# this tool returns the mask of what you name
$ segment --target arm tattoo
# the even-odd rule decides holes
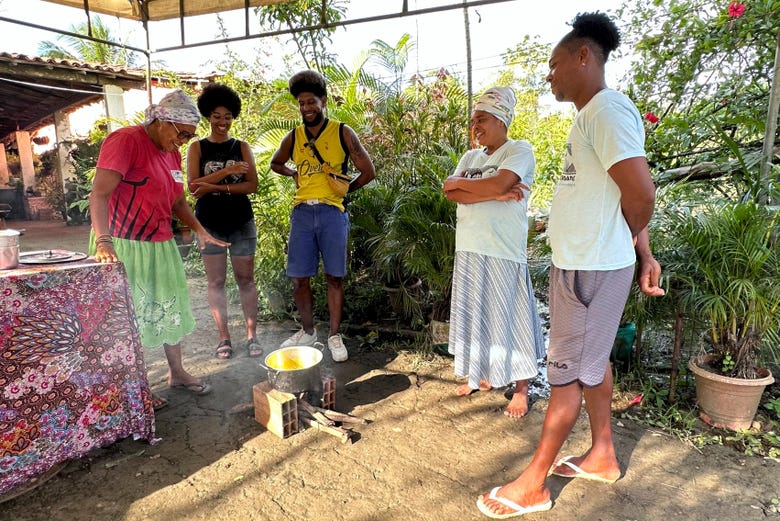
[[[350,135],[349,144],[350,154],[353,161],[356,159],[360,159],[367,156],[367,154],[354,130]]]

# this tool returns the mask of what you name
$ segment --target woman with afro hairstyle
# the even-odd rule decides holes
[[[241,99],[230,87],[220,84],[207,84],[198,98],[197,105],[202,116],[208,119],[210,126],[210,135],[190,145],[187,158],[190,193],[197,199],[195,214],[206,229],[214,236],[231,245],[227,247],[208,245],[201,250],[208,283],[208,302],[218,329],[219,339],[215,357],[228,360],[233,354],[228,322],[227,303],[225,289],[228,250],[239,293],[246,329],[246,346],[249,356],[262,356],[262,348],[256,340],[257,293],[254,275],[254,259],[257,242],[257,235],[251,204],[247,195],[257,190],[257,175],[253,155],[248,144],[229,135],[232,124],[241,112]]]

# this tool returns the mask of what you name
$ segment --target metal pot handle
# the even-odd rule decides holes
[[[272,386],[276,386],[276,380],[278,376],[279,372],[266,366],[263,362],[257,361],[258,365],[266,370],[267,376],[267,380]]]
[[[322,343],[318,341],[315,341],[313,345],[312,343],[312,346],[322,352],[324,352],[325,345]]]

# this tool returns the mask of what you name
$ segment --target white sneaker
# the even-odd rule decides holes
[[[279,348],[284,348],[294,346],[312,346],[317,340],[317,333],[316,328],[314,328],[312,334],[306,333],[304,329],[302,328],[281,344]]]
[[[347,349],[344,344],[340,334],[336,334],[328,337],[328,347],[331,351],[333,362],[342,362],[348,360],[348,353]]]

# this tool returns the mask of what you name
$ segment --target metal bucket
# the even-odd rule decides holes
[[[265,359],[265,364],[259,364],[268,371],[268,380],[274,388],[280,391],[295,394],[306,392],[320,393],[322,389],[322,381],[320,365],[323,358],[322,349],[324,345],[318,342],[313,347],[307,346],[293,346],[279,349],[269,354]]]
[[[7,269],[13,269],[18,266],[19,256],[19,241],[20,231],[9,229],[5,229],[0,231],[0,270]]]

